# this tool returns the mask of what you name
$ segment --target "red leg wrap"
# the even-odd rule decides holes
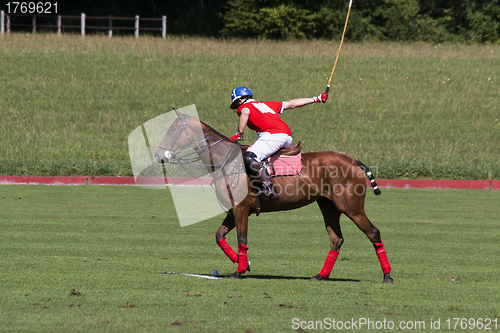
[[[243,274],[246,272],[247,268],[247,254],[248,246],[241,244],[239,244],[238,247],[238,265],[237,272],[241,274]]]
[[[374,245],[377,255],[381,264],[382,269],[384,274],[391,272],[391,267],[389,263],[385,249],[383,243],[375,243],[372,245]]]
[[[328,278],[331,272],[336,260],[339,253],[339,251],[336,251],[330,250],[327,257],[324,265],[322,269],[319,274],[325,278]]]
[[[238,258],[238,257],[236,253],[226,241],[226,237],[225,237],[221,239],[218,244],[219,246],[226,255],[231,259],[233,263],[236,263]]]

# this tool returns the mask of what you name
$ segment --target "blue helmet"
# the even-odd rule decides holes
[[[246,97],[250,98],[254,96],[253,95],[250,89],[246,87],[242,86],[241,86],[234,89],[231,94],[231,98],[232,102],[230,106],[231,109],[237,109],[237,107],[235,103],[235,101],[239,99],[239,98]]]

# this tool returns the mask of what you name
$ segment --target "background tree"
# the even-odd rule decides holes
[[[59,13],[63,15],[78,15],[85,12],[87,16],[144,17],[156,17],[167,16],[167,33],[175,35],[193,35],[219,37],[282,39],[311,38],[340,39],[342,32],[349,0],[156,0],[135,1],[129,0],[58,0]],[[440,42],[445,41],[498,42],[500,37],[500,0],[354,0],[346,36],[347,40],[383,40]],[[5,0],[0,0],[0,8],[6,11]],[[148,22],[144,21],[141,25],[146,27]]]

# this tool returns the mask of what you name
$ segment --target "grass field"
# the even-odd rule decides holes
[[[249,256],[253,270],[240,280],[221,279],[211,280],[181,275],[163,274],[168,271],[208,274],[217,269],[226,277],[236,269],[215,244],[214,236],[223,216],[180,229],[168,191],[153,191],[134,187],[56,186],[0,186],[0,227],[2,231],[0,258],[0,331],[5,332],[171,332],[312,332],[318,321],[356,321],[360,331],[377,331],[360,325],[362,318],[377,323],[411,326],[413,331],[432,331],[430,322],[440,320],[442,331],[480,331],[476,325],[478,318],[491,318],[492,333],[500,317],[498,274],[498,216],[500,191],[384,189],[381,197],[367,195],[366,213],[380,230],[393,269],[394,285],[382,284],[382,273],[372,245],[351,221],[343,217],[341,221],[345,242],[329,281],[313,283],[306,280],[320,271],[329,248],[328,240],[318,208],[314,205],[294,211],[251,216],[249,227]],[[228,235],[228,241],[234,248],[236,239],[234,232]],[[458,328],[454,329],[454,318],[460,318]],[[462,319],[466,319],[466,329],[461,329]]]
[[[127,138],[131,131],[145,121],[177,107],[196,104],[201,118],[225,135],[233,135],[236,129],[237,118],[229,109],[231,89],[240,85],[249,85],[259,100],[285,100],[316,95],[324,90],[335,59],[338,43],[321,41],[286,42],[223,40],[192,38],[113,38],[89,36],[84,40],[74,35],[36,34],[38,36],[16,34],[0,39],[0,142],[0,175],[101,175],[122,176],[131,175]],[[295,140],[305,141],[304,151],[329,150],[344,152],[373,167],[379,178],[500,179],[500,122],[498,114],[500,107],[500,45],[443,45],[380,43],[354,44],[346,41],[337,67],[328,103],[321,105],[313,105],[287,112],[282,116],[292,129]]]

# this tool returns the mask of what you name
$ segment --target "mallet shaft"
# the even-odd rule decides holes
[[[340,44],[336,58],[327,86],[325,92],[328,93],[329,91],[330,86],[335,70],[340,53],[343,42],[346,29],[350,12],[351,7],[352,3],[352,0],[350,0],[348,10],[346,19],[345,23],[341,40]]]

